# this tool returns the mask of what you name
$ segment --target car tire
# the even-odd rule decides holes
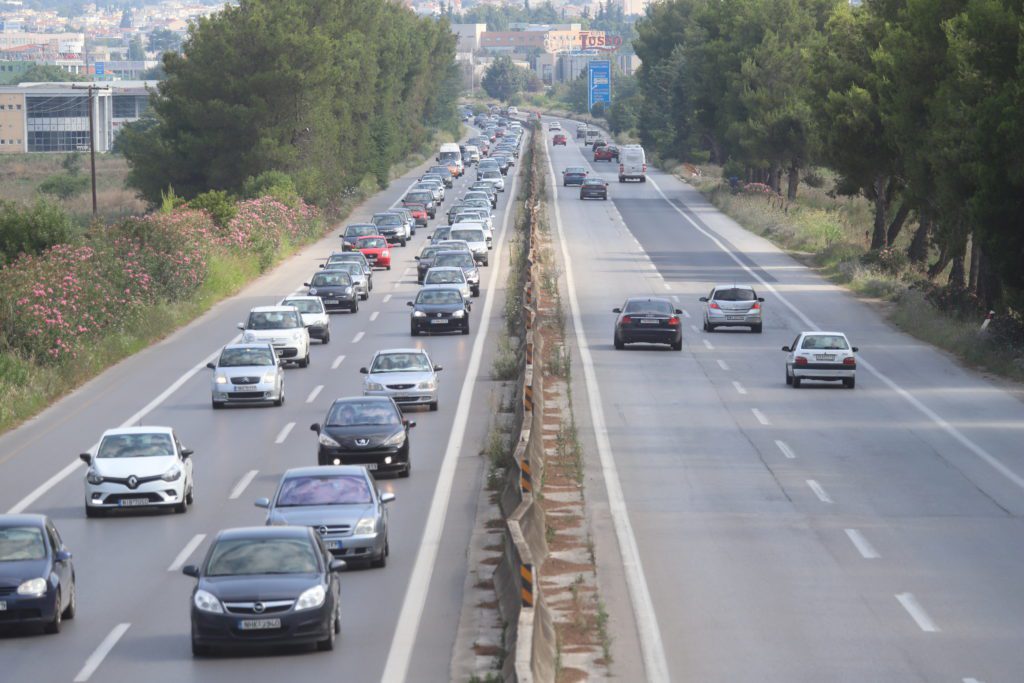
[[[623,176],[619,176],[618,178],[618,182],[621,183],[623,183],[625,180]]]
[[[61,596],[59,588],[56,597],[56,604],[53,619],[44,625],[44,632],[48,634],[56,634],[60,632],[62,623],[62,611],[60,607]]]
[[[429,403],[429,410],[435,413],[438,409],[439,403],[438,401],[434,401]]]
[[[489,259],[485,258],[482,262],[483,267],[488,267],[489,265]]]
[[[106,509],[99,508],[95,508],[88,506],[85,506],[86,518],[99,518],[105,516]]]
[[[470,333],[470,326],[468,322],[466,322],[461,331],[462,336],[463,335],[469,335]]]
[[[642,183],[646,183],[646,178],[645,176],[641,176],[640,181]]]
[[[364,301],[368,300],[369,296],[368,292],[366,292],[360,295],[360,299]]]
[[[330,340],[330,334],[329,329],[324,335],[321,340],[321,343],[324,345],[329,344]]]
[[[304,359],[299,360],[296,362],[299,368],[307,368],[310,363],[310,357],[308,349],[307,353]]]
[[[353,313],[358,313],[359,307],[358,301],[354,301],[351,307],[350,308],[350,312]]]
[[[381,552],[379,556],[371,562],[371,566],[375,568],[382,568],[386,567],[388,554],[387,547],[387,540],[385,540],[385,548]]]
[[[795,389],[799,389],[801,385],[801,378],[795,376],[795,375],[792,377],[791,386]]]
[[[335,641],[337,633],[335,629],[335,625],[333,622],[329,629],[329,634],[326,639],[316,642],[316,650],[322,652],[328,652],[334,650]]]
[[[193,506],[195,503],[194,482],[190,482],[190,485],[186,493],[185,501],[189,506]]]
[[[679,341],[675,342],[674,341],[671,345],[672,350],[679,351],[683,350],[682,349],[682,340],[680,339]]]
[[[65,620],[71,620],[75,618],[77,611],[77,596],[76,585],[74,580],[74,576],[72,576],[72,581],[70,585],[70,597],[67,605],[62,614],[62,618]]]
[[[388,264],[385,269],[388,271],[392,270],[391,269],[391,266],[392,265]]]
[[[182,502],[174,505],[173,510],[175,514],[183,514],[187,512],[188,506],[187,502],[184,499]]]
[[[843,386],[848,389],[855,389],[855,378],[843,379]]]
[[[212,408],[215,409],[220,409],[224,408],[224,403],[215,401],[211,401]]]
[[[704,330],[709,333],[714,333],[716,329],[715,325],[711,324],[711,323],[706,321],[705,324]]]
[[[785,382],[787,386],[788,386],[792,385],[793,379],[791,375],[790,374],[788,366],[787,366],[785,370]]]
[[[411,326],[410,329],[410,335],[414,337],[415,337],[419,336],[420,332],[416,328],[415,326]]]
[[[211,652],[210,648],[197,642],[195,638],[192,638],[191,645],[192,655],[197,658],[209,656]]]
[[[625,348],[625,345],[618,335],[615,335],[614,340],[614,348],[617,350],[621,350]]]
[[[398,476],[401,478],[409,478],[411,473],[411,461],[407,461],[405,468],[399,472]]]
[[[752,325],[752,332],[758,334],[762,334],[763,324]]]
[[[400,240],[400,244],[403,248],[404,247],[407,245],[407,240],[404,238]]]
[[[471,293],[472,297],[479,297],[480,295],[480,288],[478,287],[473,289],[472,288]]]

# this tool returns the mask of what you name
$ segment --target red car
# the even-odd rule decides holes
[[[356,249],[365,256],[372,267],[382,267],[387,270],[391,270],[391,261],[390,248],[386,238],[380,235],[360,237],[356,243]]]
[[[402,207],[409,209],[416,223],[417,227],[427,227],[428,223],[428,215],[426,207],[422,204],[413,202],[404,202],[403,200]]]
[[[552,144],[555,145],[563,145],[563,146],[567,145],[567,137],[563,134],[557,134],[553,136]]]
[[[617,161],[619,157],[619,151],[616,145],[606,145],[595,148],[593,152],[593,161]]]

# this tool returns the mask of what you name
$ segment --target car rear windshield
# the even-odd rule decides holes
[[[434,262],[436,266],[456,266],[460,267],[472,264],[472,256],[466,252],[459,252],[455,253],[444,253],[437,256]]]
[[[300,313],[313,314],[324,313],[323,302],[318,298],[316,299],[301,299],[285,300],[281,305],[292,306],[298,309]],[[339,264],[336,269],[343,270],[350,266],[346,264]],[[355,264],[351,264],[357,267],[359,267]]]
[[[396,425],[400,424],[400,419],[390,402],[374,400],[372,401],[347,401],[336,403],[330,410],[326,424],[330,426],[375,426]]]
[[[348,273],[339,271],[330,271],[318,273],[314,275],[310,285],[313,287],[349,286],[353,283]]]
[[[222,351],[218,365],[224,367],[272,366],[276,361],[273,353],[268,349],[246,348],[227,348]]]
[[[405,202],[416,203],[424,203],[431,202],[434,196],[428,191],[418,191],[416,192],[409,192],[405,197]]]
[[[361,264],[354,261],[345,261],[332,263],[325,267],[324,271],[333,271],[346,272],[355,279],[357,277],[361,277],[363,273]],[[321,311],[308,311],[300,309],[300,311],[307,313]]]
[[[730,288],[728,289],[720,289],[716,290],[713,299],[721,301],[754,301],[756,296],[753,290],[741,288]]]
[[[673,311],[672,307],[668,302],[662,301],[629,301],[624,309],[624,313],[635,314],[649,314],[672,315]]]
[[[46,548],[41,529],[34,527],[12,527],[0,528],[0,562],[15,561],[25,561],[40,560],[46,558]]]
[[[319,566],[313,546],[307,539],[262,539],[228,539],[220,541],[213,548],[206,569],[206,576],[223,576],[277,574],[309,574],[318,572]]]
[[[468,242],[482,242],[485,238],[482,230],[478,229],[459,229],[457,230],[452,230],[450,238],[465,240]]]
[[[290,311],[273,311],[269,312],[251,312],[245,329],[254,330],[290,329],[302,326],[301,321],[296,314]]]
[[[290,477],[283,482],[276,503],[277,507],[316,506],[323,505],[367,504],[372,502],[372,496],[369,484],[365,477],[354,475],[343,475],[339,476],[302,476]]]
[[[356,237],[364,235],[373,235],[377,226],[348,226],[344,234],[347,237]]]
[[[464,276],[461,270],[436,270],[428,273],[425,279],[425,284],[450,284],[457,283],[461,284],[465,281]]]
[[[397,226],[402,225],[404,221],[400,216],[391,214],[380,214],[373,216],[372,221],[376,226]]]
[[[812,335],[805,336],[801,344],[801,349],[814,350],[848,350],[849,346],[847,341],[844,337],[835,335]]]
[[[463,300],[460,292],[456,290],[450,290],[438,289],[436,290],[424,290],[417,296],[416,303],[426,305],[441,305],[460,304]]]
[[[174,455],[175,451],[171,435],[164,433],[155,433],[151,434],[120,434],[110,435],[102,439],[96,454],[96,458],[160,457],[164,457]]]
[[[382,353],[377,355],[370,369],[371,373],[400,372],[414,372],[429,371],[431,366],[426,355],[422,353]]]

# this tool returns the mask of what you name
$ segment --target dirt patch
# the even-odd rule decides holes
[[[548,557],[542,565],[541,575],[558,576],[569,574],[576,574],[593,571],[593,565],[580,563],[571,562],[554,557]]]

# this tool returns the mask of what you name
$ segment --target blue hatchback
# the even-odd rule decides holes
[[[75,573],[71,558],[51,520],[43,515],[23,514],[19,515],[0,515],[0,625],[41,625],[47,633],[59,633],[62,620],[74,618],[76,608]]]

